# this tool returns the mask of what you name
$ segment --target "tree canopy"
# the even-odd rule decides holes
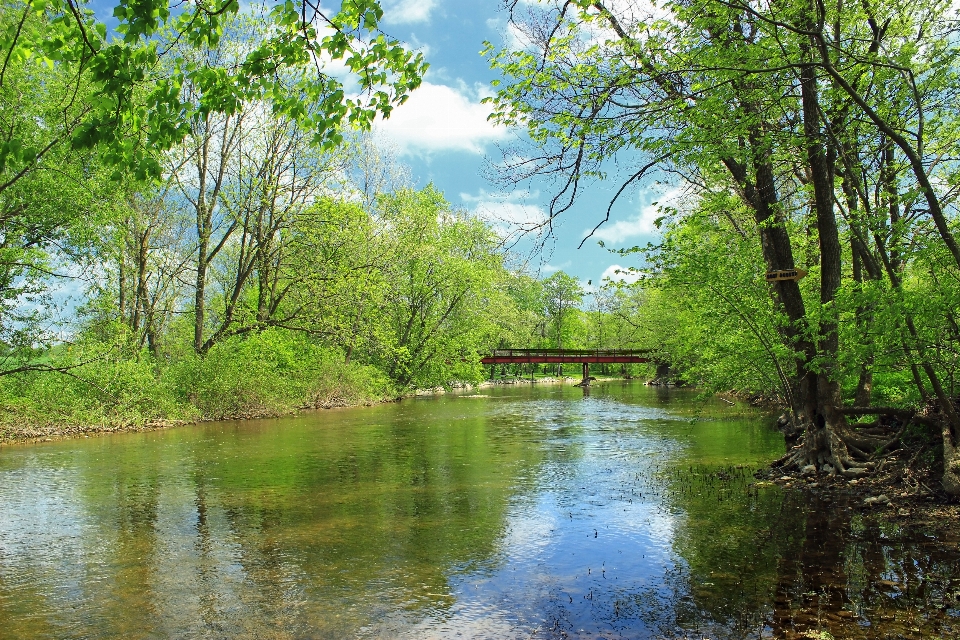
[[[0,173],[9,167],[15,173],[40,161],[55,145],[68,142],[78,148],[98,146],[111,164],[125,166],[139,176],[158,176],[162,170],[152,151],[167,149],[184,139],[197,123],[212,114],[233,115],[245,103],[262,101],[278,116],[289,118],[311,132],[314,143],[337,144],[342,138],[342,125],[367,127],[378,113],[386,116],[420,84],[426,65],[422,57],[378,29],[383,12],[376,0],[347,0],[333,13],[312,2],[269,2],[250,8],[263,25],[258,38],[248,40],[229,64],[215,65],[210,58],[198,58],[194,52],[215,49],[242,9],[238,0],[185,3],[120,1],[113,5],[109,22],[97,17],[91,5],[73,0],[32,0],[5,3],[0,45],[4,63],[0,70],[0,87],[9,82],[8,70],[31,63],[56,69],[72,96],[61,102],[63,132],[39,143],[14,132],[0,145]],[[77,100],[79,92],[89,92],[90,100]]]

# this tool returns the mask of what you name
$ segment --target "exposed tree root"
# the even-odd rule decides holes
[[[816,421],[807,421],[799,426],[803,434],[800,442],[772,466],[800,470],[812,465],[820,472],[835,473],[848,478],[862,477],[875,468],[877,458],[900,446],[901,438],[911,423],[923,424],[941,431],[943,447],[943,473],[941,481],[946,493],[955,497],[960,496],[960,448],[957,444],[957,437],[951,426],[950,412],[941,412],[940,408],[929,407],[920,412],[898,409],[894,410],[862,408],[847,409],[831,412],[830,420],[819,414]],[[903,422],[896,432],[879,421],[855,430],[848,425],[844,415],[864,415],[873,413],[888,414]],[[909,468],[925,446],[906,464]]]
[[[829,424],[824,420],[822,425],[817,425],[811,422],[804,424],[804,435],[801,445],[785,457],[781,466],[801,469],[811,465],[824,472],[835,472],[847,477],[856,477],[864,474],[875,466],[874,455],[889,449],[899,438],[899,434],[893,440],[870,433],[856,432],[849,428],[842,416],[835,423]]]

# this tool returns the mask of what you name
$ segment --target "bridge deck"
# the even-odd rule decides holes
[[[482,364],[533,363],[644,363],[649,361],[649,350],[585,350],[535,349],[505,349],[493,351],[491,355],[481,359]]]

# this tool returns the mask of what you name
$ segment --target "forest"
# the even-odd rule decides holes
[[[632,264],[636,282],[583,283],[562,271],[540,276],[507,244],[496,225],[454,207],[434,185],[416,185],[392,148],[368,130],[419,87],[428,61],[378,28],[383,9],[373,0],[348,0],[333,14],[307,1],[244,6],[232,0],[176,5],[153,1],[115,4],[111,26],[75,0],[5,0],[0,18],[0,215],[0,426],[6,437],[179,420],[275,415],[303,408],[374,402],[420,389],[476,383],[487,376],[478,359],[491,348],[648,348],[676,380],[705,390],[762,394],[783,405],[802,442],[782,464],[826,466],[854,478],[902,436],[918,431],[933,437],[946,491],[960,495],[956,374],[960,341],[960,245],[957,240],[957,20],[950,3],[697,0],[656,4],[577,1],[507,4],[518,46],[487,45],[484,52],[496,74],[491,119],[524,133],[496,164],[504,186],[546,178],[555,184],[547,224],[573,213],[587,185],[601,185],[609,195],[608,219],[621,196],[653,179],[679,186],[682,196],[661,205],[660,240],[646,246],[610,248]],[[892,439],[875,423],[859,423],[851,407],[873,417],[886,409],[909,417]],[[765,273],[800,268],[806,277],[768,282]]]

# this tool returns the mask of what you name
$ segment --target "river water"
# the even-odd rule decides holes
[[[761,415],[683,391],[616,382],[583,389],[555,386],[498,388],[364,408],[316,412],[280,420],[218,423],[153,432],[0,449],[0,638],[746,638],[761,637],[915,638],[960,638],[960,557],[956,532],[909,529],[773,486],[757,486],[751,473],[783,452],[783,439]]]

